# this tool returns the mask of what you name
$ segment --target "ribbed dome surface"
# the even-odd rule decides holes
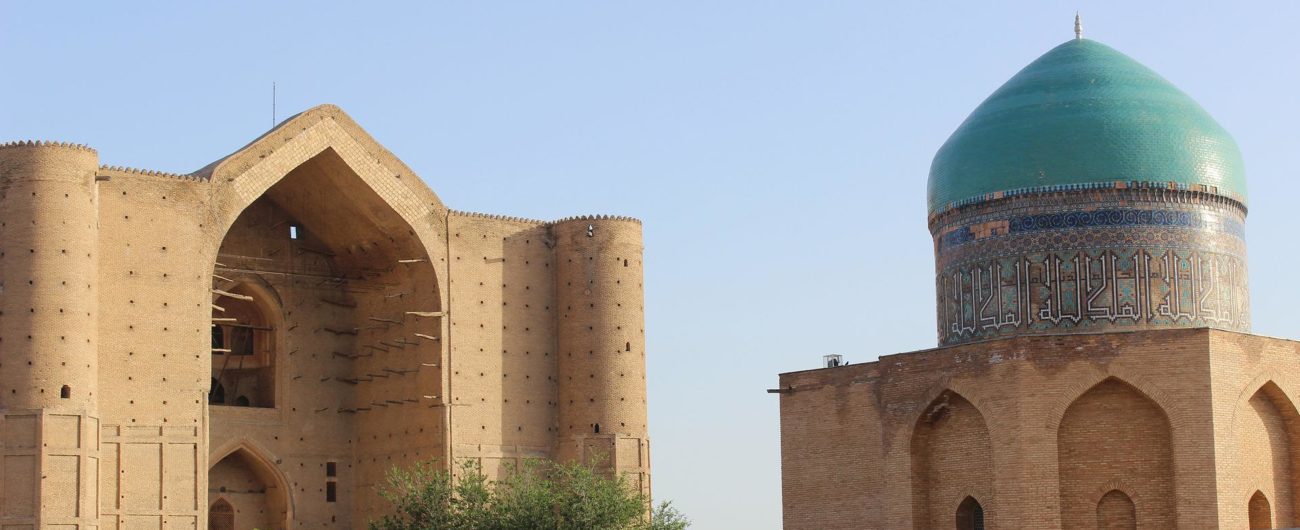
[[[1148,68],[1102,43],[1078,38],[1056,47],[1021,70],[973,111],[938,151],[931,165],[928,194],[930,214],[1003,192],[1009,194],[1038,190],[1075,189],[1135,182],[1186,187],[1201,185],[1245,203],[1246,187],[1242,158],[1234,140],[1209,114],[1187,95]]]

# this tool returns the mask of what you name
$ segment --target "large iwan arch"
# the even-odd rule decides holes
[[[1137,526],[1144,528],[1176,528],[1176,507],[1170,421],[1157,403],[1132,386],[1116,378],[1108,378],[1094,386],[1071,403],[1060,422],[1057,435],[1062,528],[1088,528],[1099,519],[1100,512],[1118,515],[1119,499],[1101,497],[1106,506],[1099,506],[1098,491],[1106,491],[1108,484],[1123,483],[1132,489],[1125,496],[1133,502]]]

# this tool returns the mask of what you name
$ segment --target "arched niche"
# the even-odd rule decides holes
[[[278,332],[282,322],[282,310],[274,291],[253,283],[239,283],[217,291],[213,301],[211,374],[212,386],[209,392],[209,403],[213,405],[245,406],[261,408],[272,408],[276,406],[279,389],[277,373],[281,336]]]
[[[1249,529],[1254,530],[1266,530],[1274,528],[1273,522],[1272,511],[1270,504],[1264,493],[1260,491],[1256,491],[1249,500],[1247,506],[1249,521]]]
[[[1122,491],[1115,489],[1105,493],[1097,503],[1096,514],[1097,530],[1137,530],[1137,518],[1135,505],[1130,497]]]
[[[344,432],[357,437],[391,433],[383,443],[331,446],[324,450],[353,456],[349,492],[357,497],[337,500],[351,505],[362,519],[385,507],[375,493],[387,469],[445,453],[443,409],[435,407],[431,396],[443,396],[441,336],[444,324],[436,255],[430,255],[431,229],[437,219],[414,216],[426,205],[413,203],[406,183],[397,176],[371,167],[353,151],[326,147],[275,179],[258,176],[256,185],[237,176],[233,185],[237,191],[262,190],[243,205],[229,223],[213,262],[214,303],[224,307],[213,316],[240,319],[240,306],[262,311],[270,322],[263,336],[274,339],[275,414],[214,406],[212,440],[226,439],[234,428],[257,440],[296,438],[322,432]],[[227,405],[253,398],[228,381],[220,380]],[[239,332],[224,328],[223,335]]]
[[[983,507],[974,497],[967,496],[958,506],[955,516],[955,524],[956,530],[985,530],[985,519]]]
[[[211,506],[222,509],[229,507],[231,530],[288,530],[290,520],[291,492],[281,474],[266,460],[247,447],[241,446],[217,461],[209,470],[208,498],[219,499]]]
[[[224,498],[218,498],[209,506],[208,517],[208,530],[235,530],[235,511],[232,505]]]
[[[1270,506],[1270,523],[1280,527],[1293,527],[1300,524],[1297,514],[1300,472],[1300,414],[1285,393],[1272,380],[1263,384],[1248,400],[1236,426],[1237,454],[1245,494],[1253,492],[1252,503],[1256,497]],[[1254,521],[1254,511],[1251,516]]]
[[[1098,517],[1098,500],[1095,493],[1113,482],[1130,486],[1136,520],[1142,521],[1145,528],[1176,528],[1171,426],[1167,416],[1159,405],[1134,387],[1116,378],[1108,378],[1087,390],[1068,406],[1058,428],[1057,436],[1062,528],[1088,528]]]
[[[943,528],[953,523],[953,514],[961,511],[957,508],[968,499],[973,501],[976,494],[985,499],[985,504],[978,503],[981,520],[990,506],[993,477],[992,450],[988,428],[983,415],[971,402],[956,392],[949,390],[940,393],[924,410],[914,427],[911,440],[912,468],[912,499],[913,523],[916,528]]]

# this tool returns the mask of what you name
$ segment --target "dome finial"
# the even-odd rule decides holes
[[[1076,39],[1082,39],[1083,26],[1082,25],[1081,17],[1078,11],[1076,11],[1076,15],[1074,21],[1074,30]]]

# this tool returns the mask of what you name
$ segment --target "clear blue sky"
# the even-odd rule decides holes
[[[91,144],[105,163],[188,173],[234,150],[270,127],[270,83],[278,83],[280,118],[326,101],[337,104],[408,164],[453,208],[547,219],[586,213],[628,214],[645,220],[649,391],[656,494],[676,501],[703,529],[779,529],[780,499],[777,397],[765,393],[780,372],[815,367],[823,353],[842,353],[852,362],[935,345],[931,241],[925,225],[925,181],[932,155],[968,112],[1021,67],[1071,35],[1074,10],[1083,9],[1087,35],[1133,56],[1191,94],[1236,137],[1246,158],[1251,198],[1248,228],[1255,332],[1300,338],[1296,313],[1297,203],[1300,198],[1300,3],[1146,2],[962,2],[690,2],[265,2],[85,4],[0,0],[0,139],[56,139]]]

